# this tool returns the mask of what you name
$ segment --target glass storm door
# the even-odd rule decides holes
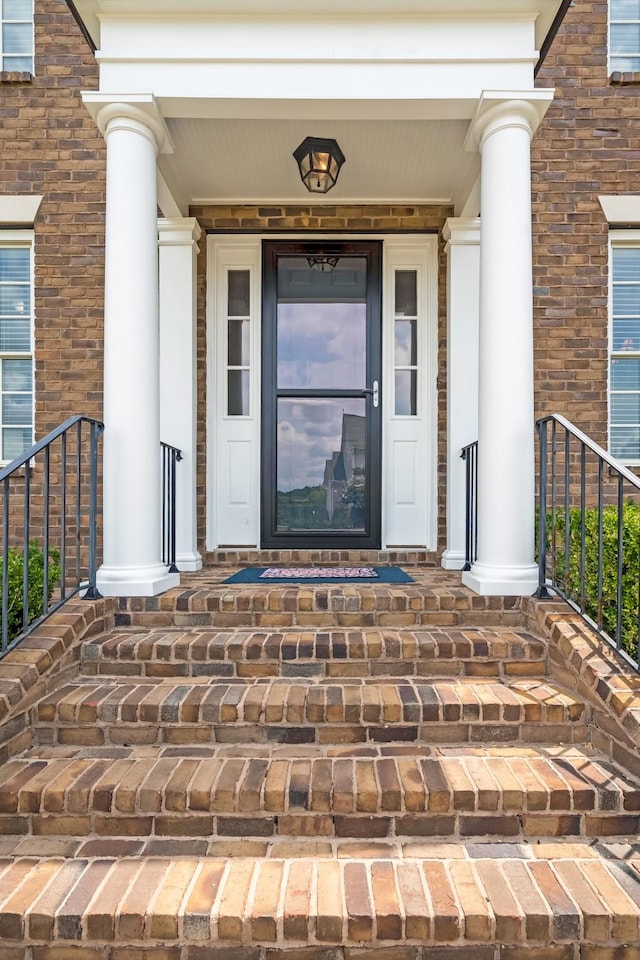
[[[324,243],[264,242],[262,437],[262,542],[265,547],[363,548],[380,546],[381,309],[381,244],[377,242]]]

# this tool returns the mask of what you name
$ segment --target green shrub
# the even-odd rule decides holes
[[[8,637],[9,643],[23,631],[23,580],[24,558],[23,551],[11,547],[8,552],[8,607],[6,614],[8,621]],[[37,541],[30,541],[28,563],[28,617],[30,623],[43,615],[44,552]],[[50,547],[48,573],[49,595],[50,597],[61,575],[59,551]],[[2,579],[3,562],[0,556],[0,584]]]
[[[604,506],[602,514],[602,597],[598,599],[598,551],[599,537],[597,508],[587,508],[584,515],[585,545],[584,602],[586,612],[612,639],[616,638],[618,614],[617,579],[618,567],[618,506]],[[638,656],[638,625],[640,569],[640,505],[628,500],[623,508],[621,632],[621,647],[635,660]],[[555,574],[554,580],[573,601],[581,604],[581,539],[582,523],[580,510],[576,508],[569,511],[569,561],[567,575],[565,560],[565,514],[563,508],[556,511],[555,545],[556,549]],[[548,575],[553,574],[551,551],[552,536],[550,515],[548,521]]]

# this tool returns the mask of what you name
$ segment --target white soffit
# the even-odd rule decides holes
[[[640,195],[601,195],[598,198],[607,220],[609,224],[636,224],[640,225]]]
[[[42,195],[5,195],[0,197],[0,222],[4,227],[23,226],[32,226],[43,198]]]
[[[167,123],[176,146],[174,155],[161,157],[159,163],[167,183],[176,195],[188,196],[192,202],[255,201],[303,202],[322,198],[310,195],[301,182],[292,152],[307,135],[336,138],[345,154],[346,161],[337,184],[326,201],[397,201],[457,203],[464,202],[479,174],[479,157],[462,150],[469,123],[462,121],[286,121],[195,120],[172,119]]]

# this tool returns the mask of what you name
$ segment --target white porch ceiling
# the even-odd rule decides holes
[[[160,169],[177,202],[182,206],[197,202],[240,201],[319,202],[397,201],[454,203],[458,208],[464,204],[479,174],[479,156],[463,149],[469,121],[424,120],[330,121],[168,119],[167,124],[174,144],[174,154],[160,157]],[[326,198],[309,194],[301,182],[292,152],[307,135],[336,138],[347,158],[337,185]]]

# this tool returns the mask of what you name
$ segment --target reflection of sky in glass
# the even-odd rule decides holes
[[[358,389],[365,387],[366,365],[366,304],[362,303],[282,303],[278,305],[278,388]]]
[[[325,464],[332,454],[340,450],[342,434],[342,419],[344,413],[363,417],[365,413],[365,399],[282,399],[278,399],[277,443],[277,488],[283,492],[307,486],[317,486],[323,484]]]

